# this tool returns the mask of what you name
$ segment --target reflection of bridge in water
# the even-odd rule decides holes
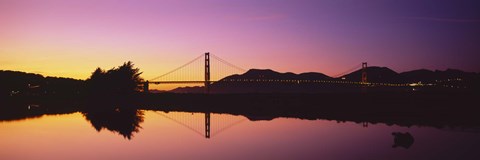
[[[209,112],[202,113],[200,112],[196,113],[184,112],[169,112],[171,113],[159,112],[158,111],[154,112],[161,116],[174,122],[198,134],[203,137],[208,138],[215,136],[249,119],[241,116],[228,116],[225,114],[213,114]]]

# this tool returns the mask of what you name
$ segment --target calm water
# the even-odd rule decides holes
[[[245,117],[225,114],[210,114],[210,139],[205,136],[206,113],[199,113],[148,111],[137,111],[132,119],[119,123],[113,122],[115,118],[99,118],[94,115],[86,115],[79,113],[46,116],[18,121],[8,121],[0,122],[0,159],[12,160],[17,159],[25,160],[30,159],[168,159],[480,159],[480,132],[468,131],[470,132],[424,127],[410,127],[388,126],[384,124],[371,124],[365,125],[349,122],[336,123],[336,121],[318,120],[304,120],[288,118],[278,118],[267,121],[251,121]],[[414,141],[410,145],[393,147],[394,143],[393,132],[409,133]]]

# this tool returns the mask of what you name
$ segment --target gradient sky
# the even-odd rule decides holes
[[[333,76],[365,61],[372,65],[389,67],[398,72],[424,68],[431,70],[453,68],[469,71],[480,72],[480,1],[446,0],[295,0],[288,1],[282,0],[195,0],[189,1],[169,0],[44,0],[0,0],[0,70],[15,70],[38,73],[51,76],[59,76],[86,79],[96,67],[109,68],[121,65],[125,61],[131,60],[144,72],[143,78],[151,79],[183,64],[205,52],[209,52],[243,68],[268,68],[283,72],[291,71],[296,73],[314,71]]]

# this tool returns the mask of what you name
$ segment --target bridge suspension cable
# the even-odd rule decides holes
[[[221,58],[217,56],[212,54],[211,56],[215,59],[233,68],[234,68],[239,71],[244,72],[247,70],[245,69],[244,69],[229,62],[225,60],[224,60]]]
[[[228,76],[236,74],[244,73],[246,70],[227,61],[217,56],[212,54],[211,57],[212,58],[211,61],[212,65],[211,70],[211,80],[216,81],[218,81]]]
[[[197,83],[205,81],[205,61],[201,58],[205,55],[203,54],[184,64],[166,73],[156,77],[149,80],[150,82],[154,81],[161,82],[166,83],[164,82],[172,83],[170,82],[186,83],[188,82]],[[221,79],[231,75],[245,72],[246,70],[223,59],[215,55],[210,54],[211,58],[210,59],[210,71],[211,75],[210,81],[217,81]]]
[[[167,76],[171,74],[184,68],[200,59],[205,55],[202,54],[200,55],[194,59],[181,66],[174,69],[166,73],[151,79],[150,81],[153,81]]]
[[[334,78],[338,78],[350,73],[351,73],[357,70],[361,69],[362,65],[360,62],[359,64],[357,64],[349,69],[344,71],[340,73],[335,75],[335,76],[332,77]]]

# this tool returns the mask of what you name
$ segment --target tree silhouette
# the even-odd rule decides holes
[[[131,95],[140,90],[142,88],[138,84],[144,80],[139,76],[143,73],[139,69],[134,67],[134,65],[130,60],[122,65],[117,68],[113,68],[107,71],[105,71],[100,68],[98,68],[94,71],[89,79],[87,79],[87,86],[89,93],[89,95],[94,96],[126,96]]]

